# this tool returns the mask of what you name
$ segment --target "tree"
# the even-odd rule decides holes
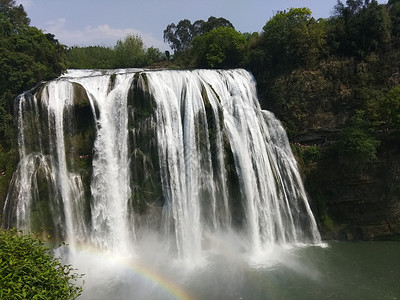
[[[38,82],[59,76],[65,69],[65,48],[51,35],[46,35],[37,28],[25,25],[18,26],[14,26],[6,15],[0,14],[0,101],[4,106],[5,111],[12,113],[12,108],[11,103],[18,93],[33,87]]]
[[[65,55],[65,47],[59,43],[52,34],[45,34],[37,28],[25,25],[21,26],[14,26],[9,19],[0,14],[0,45],[1,50],[0,57],[0,64],[1,68],[0,75],[1,84],[0,89],[3,93],[8,90],[18,93],[28,88],[30,88],[39,81],[48,79],[59,76],[65,69],[66,56]]]
[[[94,46],[84,47],[72,46],[67,51],[67,62],[68,68],[85,69],[108,69],[113,68],[115,59],[115,54],[113,49],[108,47],[100,46]]]
[[[390,17],[388,12],[384,5],[379,5],[376,0],[368,1],[370,0],[347,0],[345,5],[339,1],[335,7],[334,15],[329,21],[329,29],[327,33],[328,38],[328,42],[333,53],[346,56],[354,56],[358,58],[363,58],[374,52],[383,52],[387,50],[390,45],[391,30]]]
[[[62,265],[58,259],[54,258],[49,248],[45,247],[44,242],[29,235],[22,235],[22,233],[15,230],[0,230],[0,299],[7,299],[75,299],[82,293],[82,288],[74,284],[83,275],[76,274],[70,265]]]
[[[233,28],[234,30],[234,27],[230,21],[222,17],[218,18],[212,16],[210,17],[209,17],[207,21],[203,23],[202,24],[200,32],[200,34],[211,31],[211,30],[216,29],[220,27]]]
[[[251,71],[253,75],[257,78],[258,90],[261,91],[263,90],[263,84],[265,83],[265,79],[268,75],[272,75],[274,73],[273,68],[269,65],[270,53],[266,52],[268,51],[265,45],[265,39],[264,34],[257,32],[252,33],[243,33],[243,34],[247,41],[248,45],[248,49],[245,53],[243,60],[243,67]]]
[[[7,16],[7,17],[11,23],[15,26],[29,25],[30,23],[30,19],[28,18],[26,13],[22,5],[17,6],[15,0],[0,0],[0,14]]]
[[[399,47],[400,49],[400,0],[395,2],[394,2],[390,5],[389,10],[389,14],[391,22],[391,35],[392,45],[398,49]]]
[[[191,23],[188,19],[181,20],[176,26],[174,23],[169,24],[164,31],[164,41],[168,43],[173,51],[178,52],[182,52],[188,48],[193,37],[193,33],[194,29]]]
[[[343,16],[344,18],[348,18],[356,14],[362,10],[363,6],[363,0],[347,0],[346,2],[346,6],[339,0],[338,1],[334,8],[335,10],[334,15],[339,16]]]
[[[114,67],[117,68],[138,67],[142,67],[146,65],[146,52],[143,41],[140,36],[136,35],[127,35],[124,40],[118,40],[116,45],[114,48],[115,54],[115,58]]]
[[[65,47],[58,42],[52,34],[45,34],[40,30],[29,25],[29,20],[22,6],[23,5],[15,6],[15,1],[11,0],[1,0],[0,5],[0,97],[5,95],[6,93],[10,96],[32,87],[37,82],[59,76],[65,69],[66,56],[65,55]]]
[[[146,51],[146,65],[151,65],[154,63],[160,62],[163,58],[163,55],[159,49],[154,47],[148,47]],[[165,55],[167,55],[166,53]]]
[[[245,37],[234,29],[229,27],[219,27],[203,34],[197,37],[193,40],[193,47],[192,51],[196,59],[198,67],[225,68],[231,68],[240,66],[241,63],[247,49],[247,41]]]
[[[223,18],[218,18],[211,16],[207,21],[201,20],[197,20],[192,24],[190,20],[186,19],[182,20],[176,25],[173,23],[169,24],[164,31],[164,41],[170,45],[171,49],[180,54],[190,48],[192,40],[196,37],[202,34],[210,31],[217,28],[222,27],[227,27],[234,28],[231,22]]]
[[[65,46],[60,44],[52,34],[45,34],[40,30],[29,25],[30,21],[22,5],[16,6],[15,0],[0,0],[0,119],[1,123],[0,130],[0,170],[4,174],[0,181],[0,208],[5,195],[7,186],[16,165],[17,152],[15,145],[13,123],[13,100],[20,93],[31,88],[40,81],[47,80],[58,76],[66,69],[66,64]]]
[[[299,67],[312,66],[325,54],[325,26],[322,20],[318,21],[311,17],[311,11],[307,8],[292,8],[288,11],[281,11],[269,20],[263,28],[264,44],[269,57],[269,62],[270,66],[278,66],[282,71]]]
[[[83,47],[74,46],[69,48],[67,52],[67,62],[69,68],[88,69],[101,69],[124,68],[148,66],[166,59],[159,49],[152,47],[146,48],[140,36],[129,35],[123,40],[119,40],[114,47],[95,46]]]

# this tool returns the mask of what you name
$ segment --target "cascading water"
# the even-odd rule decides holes
[[[118,253],[129,253],[129,245],[134,233],[132,224],[128,222],[129,217],[127,207],[130,194],[130,182],[128,148],[128,119],[127,96],[132,79],[131,74],[122,74],[116,77],[114,82],[109,82],[109,76],[97,76],[94,81],[92,77],[72,78],[70,80],[81,84],[87,92],[94,115],[96,126],[96,134],[93,151],[92,178],[90,188],[92,198],[91,205],[91,241],[95,246],[105,250],[118,251]],[[96,114],[96,107],[99,113]],[[110,83],[114,85],[112,89]]]
[[[221,248],[222,244],[215,245],[219,236],[236,235],[238,252],[254,257],[277,245],[314,244],[320,243],[320,237],[285,132],[280,124],[271,113],[260,109],[252,76],[244,70],[151,71],[143,70],[115,70],[106,72],[84,71],[71,71],[59,79],[46,83],[34,93],[26,93],[18,97],[17,101],[20,159],[18,169],[14,175],[4,209],[8,226],[17,226],[22,229],[50,231],[58,239],[65,240],[74,248],[89,248],[125,257],[138,256],[150,234],[157,242],[151,244],[152,251],[161,251],[188,265],[200,265],[208,254]]]
[[[79,209],[83,190],[80,176],[68,171],[64,136],[68,134],[68,119],[70,121],[73,103],[72,85],[66,81],[53,81],[43,88],[40,104],[37,97],[25,94],[17,98],[19,135],[18,140],[20,156],[20,161],[17,172],[13,176],[11,188],[6,200],[4,210],[9,225],[17,225],[20,229],[33,230],[40,230],[41,219],[47,218],[52,220],[53,229],[61,238],[66,239],[73,243],[85,234],[85,223],[81,217]],[[43,202],[39,202],[40,198],[48,199],[46,205],[42,206]]]
[[[164,211],[167,221],[167,228],[173,227],[179,253],[184,257],[194,255],[198,258],[201,252],[201,236],[206,227],[216,228],[219,223],[225,228],[231,226],[228,198],[229,192],[226,186],[226,172],[224,168],[224,151],[231,151],[233,155],[233,162],[240,188],[241,200],[244,210],[245,225],[253,252],[261,251],[264,246],[277,243],[318,242],[318,232],[307,202],[306,196],[284,131],[272,115],[260,110],[256,96],[255,86],[249,73],[243,70],[227,71],[177,71],[151,72],[146,74],[149,92],[155,103],[155,120],[160,161],[160,168],[166,200]],[[223,203],[216,208],[218,200]],[[209,223],[204,224],[204,219],[209,219]],[[223,148],[224,138],[227,145]],[[217,190],[223,191],[217,196]],[[203,212],[209,214],[202,217]]]

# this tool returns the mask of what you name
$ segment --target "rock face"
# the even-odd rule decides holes
[[[391,136],[382,137],[376,160],[369,163],[361,163],[354,161],[343,161],[328,151],[323,155],[316,168],[306,179],[310,197],[315,205],[316,214],[319,215],[320,225],[323,237],[328,238],[351,240],[365,240],[386,238],[400,234],[400,138]],[[326,226],[323,221],[325,214],[330,217],[334,225]],[[324,140],[323,133],[316,140]]]

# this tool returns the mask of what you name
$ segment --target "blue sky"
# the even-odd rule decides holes
[[[147,47],[153,46],[163,51],[169,49],[168,45],[163,42],[163,30],[171,23],[176,23],[185,18],[193,22],[200,19],[207,20],[209,16],[223,17],[229,20],[239,32],[260,32],[267,21],[277,12],[293,7],[307,7],[311,9],[314,18],[329,18],[337,0],[201,0],[68,0],[19,0],[15,2],[23,4],[31,21],[31,25],[40,28],[46,32],[53,33],[60,42],[69,46],[77,45],[82,46],[95,45],[114,46],[118,39],[122,39],[129,34],[139,34]],[[387,3],[387,0],[379,0],[378,3]]]

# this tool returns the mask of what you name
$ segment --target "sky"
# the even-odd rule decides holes
[[[122,40],[129,34],[139,35],[147,47],[156,47],[162,51],[170,50],[168,45],[163,40],[163,32],[167,25],[173,23],[177,24],[181,19],[189,19],[192,23],[197,20],[206,20],[211,16],[224,18],[230,21],[238,32],[261,32],[263,27],[271,17],[278,12],[294,7],[308,7],[311,11],[314,18],[328,18],[338,0],[16,0],[17,4],[22,4],[31,20],[31,24],[47,33],[52,33],[63,44],[70,46],[114,46],[118,40]],[[388,0],[378,0],[380,4],[385,4]]]

